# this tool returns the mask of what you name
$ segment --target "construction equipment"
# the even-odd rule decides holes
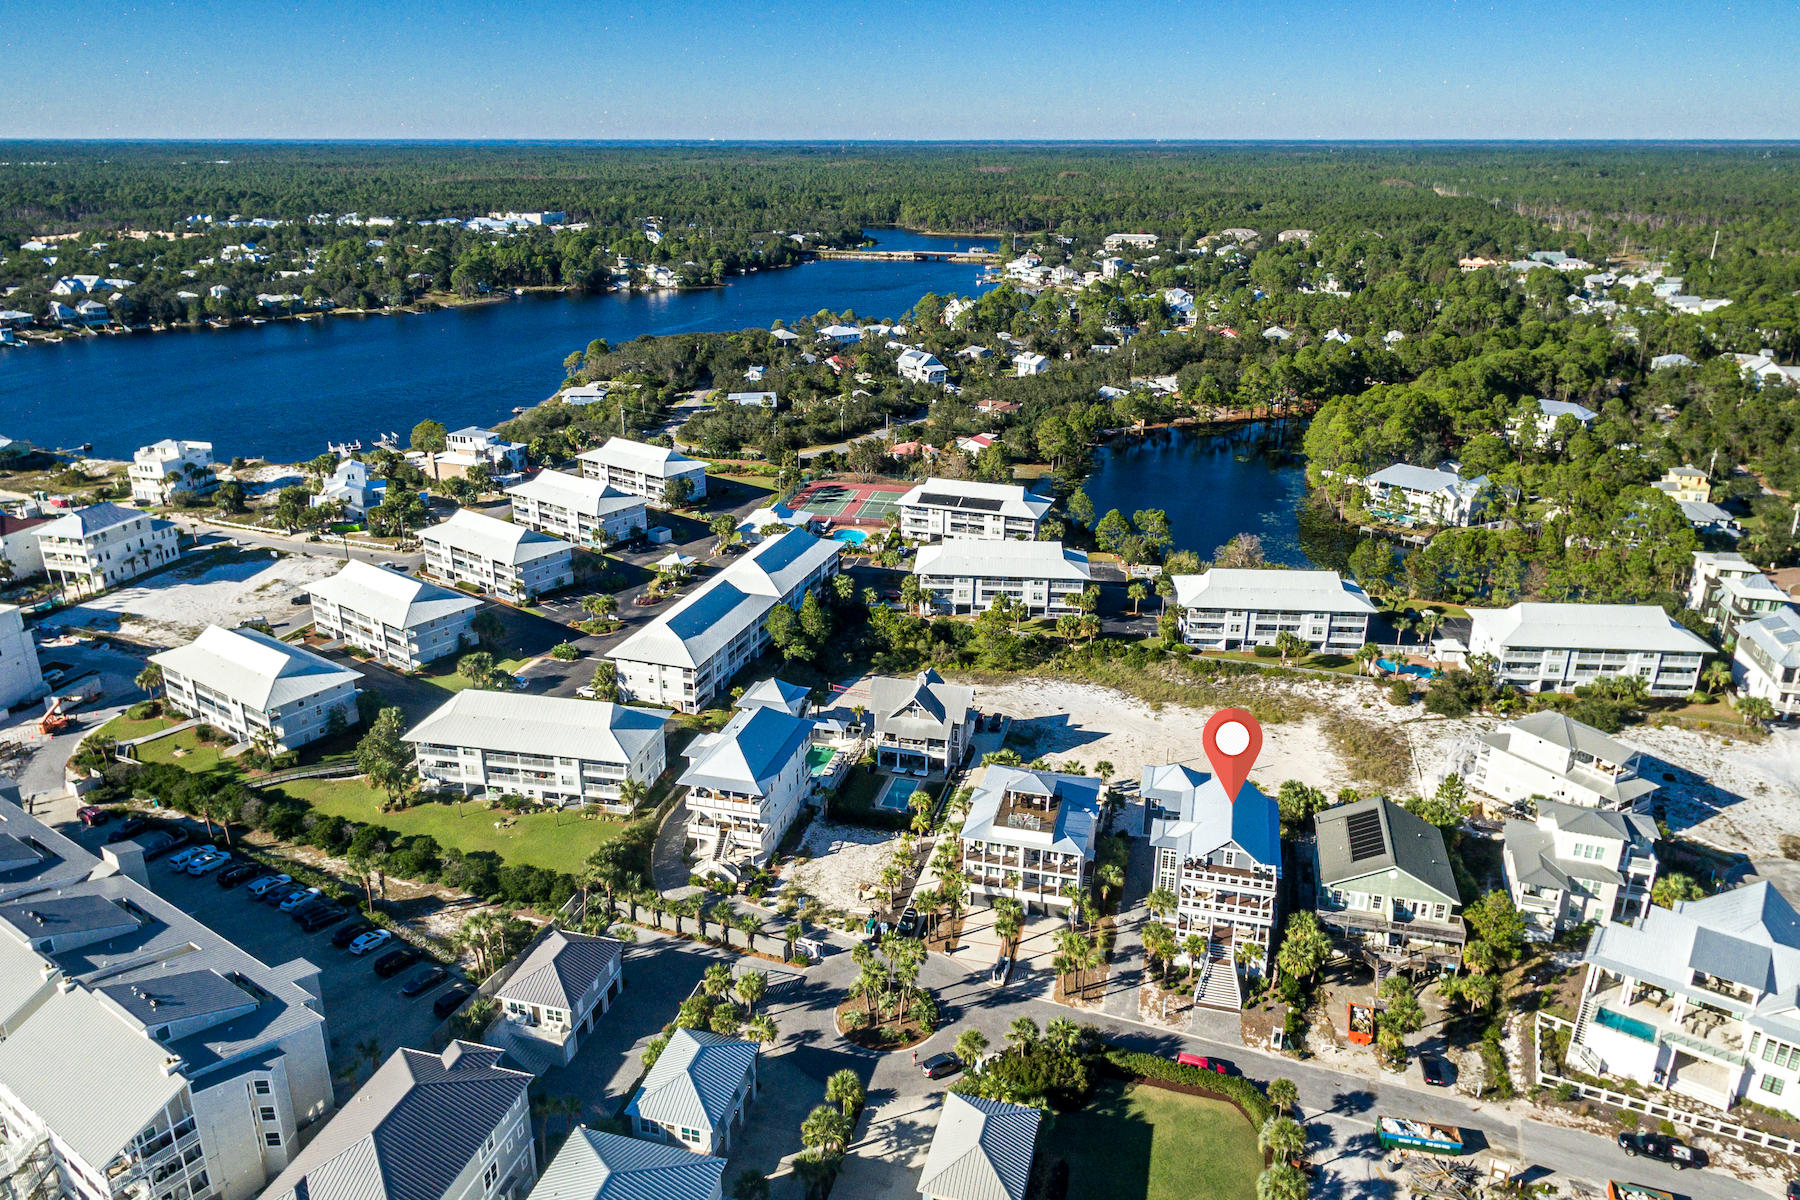
[[[1354,1045],[1368,1045],[1373,1042],[1375,1034],[1375,1014],[1372,1006],[1350,1002],[1347,1007],[1347,1019],[1348,1041]]]
[[[1463,1155],[1465,1148],[1460,1130],[1456,1127],[1389,1116],[1378,1116],[1376,1128],[1379,1144],[1383,1150],[1404,1149],[1444,1155]]]
[[[74,724],[73,718],[64,711],[64,697],[54,696],[46,698],[46,711],[37,723],[38,733],[48,736],[62,732]]]

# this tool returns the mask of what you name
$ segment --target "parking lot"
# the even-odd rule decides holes
[[[380,979],[373,970],[376,951],[357,958],[332,944],[331,937],[346,921],[309,934],[278,908],[254,900],[243,883],[228,889],[219,886],[216,873],[198,877],[172,870],[166,857],[146,863],[152,889],[262,961],[274,967],[302,957],[319,968],[333,1071],[341,1074],[359,1059],[359,1048],[377,1041],[382,1059],[400,1046],[426,1047],[439,1022],[431,1007],[449,981],[415,998],[403,998],[399,989],[409,978],[427,968],[423,963],[406,968],[390,979]],[[85,845],[97,846],[109,831],[106,825],[76,834]],[[365,1058],[356,1068],[359,1082],[370,1072]]]

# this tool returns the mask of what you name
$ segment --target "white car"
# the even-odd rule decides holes
[[[210,852],[211,848],[204,846],[192,846],[172,854],[167,861],[167,865],[172,871],[179,873],[183,871],[195,860],[204,854]]]
[[[290,875],[284,873],[262,877],[249,885],[248,890],[251,895],[261,897],[274,888],[293,883]]]
[[[231,861],[230,855],[218,850],[212,850],[191,860],[187,867],[187,873],[196,876],[205,875],[223,866]]]
[[[348,950],[354,955],[360,956],[388,942],[393,936],[390,931],[383,929],[377,929],[364,934],[352,941]]]

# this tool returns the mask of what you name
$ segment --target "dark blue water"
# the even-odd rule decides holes
[[[926,293],[975,295],[980,268],[972,264],[832,261],[742,276],[721,289],[596,296],[537,295],[424,314],[283,321],[221,331],[187,330],[98,337],[0,350],[0,435],[63,449],[91,442],[101,457],[128,457],[136,448],[166,437],[213,441],[218,458],[240,455],[295,462],[322,453],[328,443],[406,432],[427,416],[451,427],[492,424],[552,394],[563,381],[562,360],[598,337],[617,345],[643,335],[769,327],[777,319],[792,321],[828,308],[871,319],[898,317]],[[872,230],[882,249],[963,249],[991,242]]]
[[[1094,468],[1084,485],[1098,518],[1114,507],[1129,519],[1136,510],[1161,509],[1168,514],[1176,548],[1196,551],[1204,561],[1239,532],[1258,535],[1268,561],[1298,567],[1330,565],[1309,535],[1303,544],[1301,519],[1306,487],[1300,440],[1303,428],[1299,423],[1255,423],[1219,435],[1167,430],[1117,440],[1098,450]]]

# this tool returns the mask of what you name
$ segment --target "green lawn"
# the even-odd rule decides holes
[[[454,803],[425,802],[403,810],[381,813],[382,794],[359,779],[302,779],[280,785],[278,790],[323,812],[358,823],[374,822],[406,835],[430,835],[443,847],[470,851],[492,851],[509,863],[530,865],[579,875],[593,849],[617,836],[623,826],[618,821],[601,818],[591,820],[553,810],[516,815],[488,808],[483,800]],[[506,828],[496,828],[495,821],[511,821]]]
[[[167,727],[176,722],[162,717],[152,717],[140,720],[134,720],[122,714],[107,722],[95,731],[95,736],[104,736],[111,737],[118,741],[125,741],[151,734]]]
[[[1226,1102],[1143,1085],[1105,1081],[1085,1108],[1057,1118],[1052,1148],[1069,1163],[1068,1197],[1106,1196],[1111,1200],[1251,1200],[1263,1162],[1252,1127],[1235,1107]]]
[[[416,678],[451,693],[467,689],[471,681],[457,673],[456,666],[459,656],[452,655],[432,664]],[[496,658],[494,664],[496,668],[509,674],[517,672],[528,660],[524,658]]]

